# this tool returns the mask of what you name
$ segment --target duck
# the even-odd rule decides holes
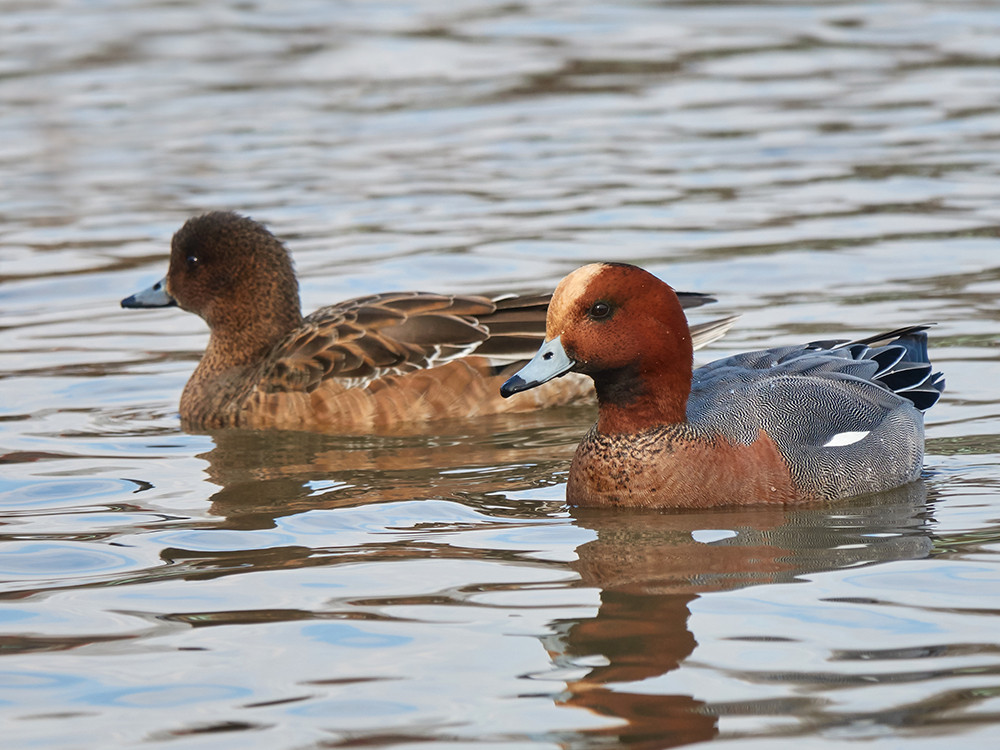
[[[488,414],[512,413],[594,399],[588,378],[543,388],[535,398],[516,405],[499,396],[499,386],[530,357],[543,339],[549,294],[498,297],[401,291],[371,294],[324,307],[304,317],[301,311],[298,283],[288,249],[262,223],[232,211],[214,211],[190,218],[173,236],[167,275],[149,288],[121,300],[122,308],[179,307],[202,317],[210,331],[207,347],[181,394],[179,409],[182,427],[192,432],[231,428],[312,431],[351,434],[407,432],[436,420],[473,418]],[[691,327],[696,347],[723,336],[736,318],[732,316]],[[706,294],[687,293],[680,296],[682,306],[695,307],[715,300]]]
[[[933,369],[928,356],[927,325],[912,325],[858,340],[833,339],[736,354],[694,369],[692,337],[676,292],[658,277],[632,264],[593,263],[573,271],[558,284],[548,306],[545,340],[533,358],[501,386],[501,396],[509,398],[569,374],[585,374],[594,381],[599,418],[579,444],[570,465],[566,492],[568,504],[584,507],[694,508],[823,502],[884,491],[915,481],[923,471],[924,412],[936,403],[944,390],[944,376]]]

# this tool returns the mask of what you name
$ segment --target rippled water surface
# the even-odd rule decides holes
[[[824,747],[861,739],[868,747],[984,745],[1000,731],[1000,363],[1000,10],[994,2],[765,3],[435,2],[12,2],[0,14],[0,463],[0,705],[4,747],[320,748],[341,746],[660,748],[713,739],[743,748]],[[540,291],[592,258],[639,262],[678,287],[715,293],[713,313],[743,316],[708,357],[806,338],[861,335],[914,322],[933,322],[932,353],[949,380],[946,396],[928,415],[926,478],[897,492],[823,508],[685,513],[585,513],[563,505],[568,458],[593,414],[584,408],[442,426],[428,435],[388,438],[180,431],[177,398],[207,338],[202,321],[178,311],[120,311],[117,301],[163,275],[170,235],[191,214],[225,207],[265,220],[294,251],[307,310],[357,294],[403,288],[475,292]]]

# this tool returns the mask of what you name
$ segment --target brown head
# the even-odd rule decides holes
[[[179,306],[202,317],[215,332],[230,329],[243,329],[260,325],[269,328],[281,328],[281,336],[302,323],[297,283],[288,250],[262,224],[231,212],[213,212],[188,220],[173,237],[169,269],[166,279],[166,290]]]
[[[548,309],[546,342],[531,363],[504,385],[503,394],[508,396],[571,370],[593,377],[601,409],[598,427],[603,432],[631,432],[662,424],[686,421],[686,402],[690,392],[693,354],[690,332],[682,308],[672,288],[648,272],[629,264],[601,263],[581,267],[559,282]]]
[[[213,333],[210,348],[221,366],[251,361],[302,323],[297,281],[287,249],[261,224],[232,212],[212,212],[188,220],[173,237],[169,268],[166,278],[152,287],[122,301],[123,307],[154,307],[175,304],[204,318]]]

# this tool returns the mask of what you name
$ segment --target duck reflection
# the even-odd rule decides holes
[[[574,734],[573,747],[667,748],[716,737],[720,711],[743,712],[760,710],[760,705],[734,706],[709,705],[682,691],[667,694],[639,685],[677,670],[698,646],[697,634],[689,625],[692,604],[700,595],[756,585],[788,582],[813,573],[927,556],[932,549],[926,484],[920,481],[893,491],[825,506],[721,510],[696,512],[571,510],[572,522],[596,536],[578,548],[575,563],[532,561],[536,565],[575,569],[581,585],[600,591],[600,607],[592,618],[555,620],[543,642],[558,675],[572,674],[556,699],[560,704],[621,721],[611,727]],[[432,435],[384,438],[344,438],[305,433],[222,432],[214,436],[215,448],[204,455],[210,480],[221,488],[211,498],[212,509],[229,529],[273,528],[276,518],[312,510],[443,497],[507,518],[551,518],[552,506],[518,501],[520,491],[564,481],[564,470],[592,413],[583,409],[535,415],[527,427],[523,415],[508,423],[500,417]],[[261,551],[254,569],[328,563],[311,548],[281,550],[290,560],[273,561],[274,550]],[[432,554],[418,549],[397,548],[385,560]],[[198,552],[196,563],[214,576],[214,558]],[[338,554],[338,563],[357,559],[349,554]]]
[[[506,415],[435,425],[436,432],[393,436],[342,437],[311,433],[226,430],[211,435],[216,447],[198,457],[208,461],[208,479],[221,488],[211,497],[211,512],[226,518],[227,526],[240,529],[273,528],[275,518],[310,510],[412,500],[430,497],[455,498],[466,504],[488,503],[492,507],[504,501],[496,496],[498,487],[511,492],[561,482],[557,474],[567,466],[581,434],[593,420],[594,412],[590,407],[553,408],[529,415]],[[504,514],[535,516],[539,514],[512,499]]]
[[[593,618],[553,622],[553,634],[544,642],[557,668],[602,663],[568,682],[560,703],[624,721],[624,725],[586,733],[601,747],[611,739],[631,748],[666,748],[712,738],[718,733],[717,717],[708,705],[689,696],[632,690],[629,686],[673,671],[694,651],[698,641],[688,625],[691,603],[702,594],[758,584],[787,582],[812,573],[887,561],[927,557],[932,544],[927,527],[927,489],[922,480],[890,492],[822,507],[770,508],[694,513],[622,513],[575,510],[576,524],[594,531],[598,538],[579,547],[575,567],[584,585],[600,589],[600,608]]]

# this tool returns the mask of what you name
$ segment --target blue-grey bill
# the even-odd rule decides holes
[[[159,307],[176,306],[176,301],[166,292],[166,278],[159,281],[148,288],[126,298],[121,301],[122,308],[152,308]]]
[[[501,386],[500,393],[505,398],[522,391],[535,387],[564,374],[571,370],[575,363],[566,353],[562,345],[559,336],[543,343],[540,349],[528,363]]]

